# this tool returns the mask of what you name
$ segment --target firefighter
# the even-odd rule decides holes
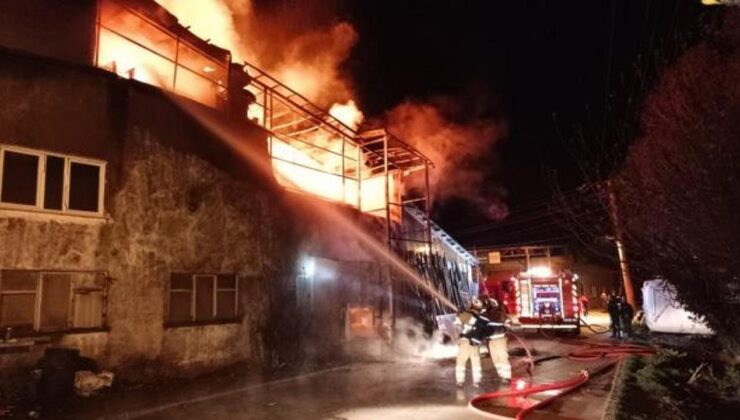
[[[610,318],[611,338],[617,338],[620,334],[621,327],[620,312],[620,308],[617,297],[613,292],[609,296],[607,303],[607,308]]]
[[[480,324],[480,316],[483,309],[483,301],[479,298],[473,298],[470,307],[458,315],[455,323],[461,328],[455,374],[456,378],[456,382],[458,386],[463,386],[465,379],[466,366],[469,358],[471,362],[472,377],[474,386],[479,386],[481,378],[481,374],[480,353],[479,349],[482,339],[482,330],[479,328]]]
[[[618,299],[619,312],[620,332],[620,338],[628,338],[631,334],[632,319],[634,315],[634,311],[632,307],[626,300],[624,296],[620,296]]]
[[[486,303],[485,313],[480,317],[485,323],[487,344],[489,355],[499,378],[506,380],[511,380],[511,366],[508,357],[506,334],[506,325],[508,318],[504,307],[494,298],[489,298]]]
[[[581,295],[578,300],[582,312],[584,316],[588,316],[589,310],[589,300],[586,294],[581,294]]]

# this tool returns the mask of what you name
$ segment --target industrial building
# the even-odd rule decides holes
[[[422,270],[422,278],[460,306],[477,289],[471,272],[476,260],[429,219],[429,189],[404,191],[403,177],[427,176],[434,162],[381,128],[358,133],[255,66],[233,63],[230,52],[195,36],[164,8],[149,0],[28,0],[0,4],[0,205],[0,375],[13,375],[32,366],[49,346],[74,347],[126,381],[204,372],[239,363],[266,368],[352,356],[355,348],[374,349],[366,342],[388,342],[397,317],[417,315],[404,295],[432,305],[433,300],[417,286],[408,285],[368,242],[332,220],[341,216],[397,256],[422,269],[434,261],[434,270]],[[329,207],[332,215],[323,217],[321,209]]]

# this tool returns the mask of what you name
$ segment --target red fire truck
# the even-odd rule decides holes
[[[510,273],[508,278],[495,277],[486,279],[486,288],[488,292],[502,302],[517,325],[524,329],[560,330],[576,334],[580,333],[580,310],[577,298],[577,290],[578,276],[568,271],[556,272],[547,267],[533,267],[526,271],[519,273]]]

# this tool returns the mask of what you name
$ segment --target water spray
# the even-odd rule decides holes
[[[401,275],[404,279],[412,281],[452,311],[458,312],[458,307],[433,286],[429,284],[404,261],[396,255],[383,243],[361,228],[337,209],[334,205],[321,200],[305,200],[316,214],[329,219],[339,227],[350,233],[377,256],[384,260]],[[273,177],[272,168],[263,154],[259,154],[252,148],[248,147],[240,133],[226,126],[214,116],[203,111],[200,107],[168,93],[171,100],[180,108],[186,112],[200,123],[227,146],[248,162],[262,174],[269,178]]]

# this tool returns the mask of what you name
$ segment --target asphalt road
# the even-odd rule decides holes
[[[487,365],[484,360],[484,382],[480,388],[474,388],[469,384],[460,390],[454,384],[454,361],[450,358],[441,360],[401,359],[389,361],[356,364],[265,382],[249,379],[218,385],[195,381],[171,389],[131,391],[79,406],[72,414],[73,418],[152,419],[344,419],[358,420],[371,419],[418,419],[429,420],[482,418],[466,407],[469,399],[478,394],[513,386],[498,381],[492,371],[485,370]],[[535,412],[527,419],[600,419],[612,383],[613,371],[609,370],[591,379],[586,386],[560,399],[541,412]],[[594,367],[595,363],[585,364],[559,358],[538,364],[531,379],[526,375],[524,359],[514,359],[514,375],[537,384],[559,380],[578,374],[583,367]],[[577,340],[544,338],[540,336],[530,336],[525,339],[539,356],[563,355],[583,344]],[[497,401],[491,411],[512,416],[517,411],[506,408],[508,401]],[[510,348],[517,345],[510,339]]]

